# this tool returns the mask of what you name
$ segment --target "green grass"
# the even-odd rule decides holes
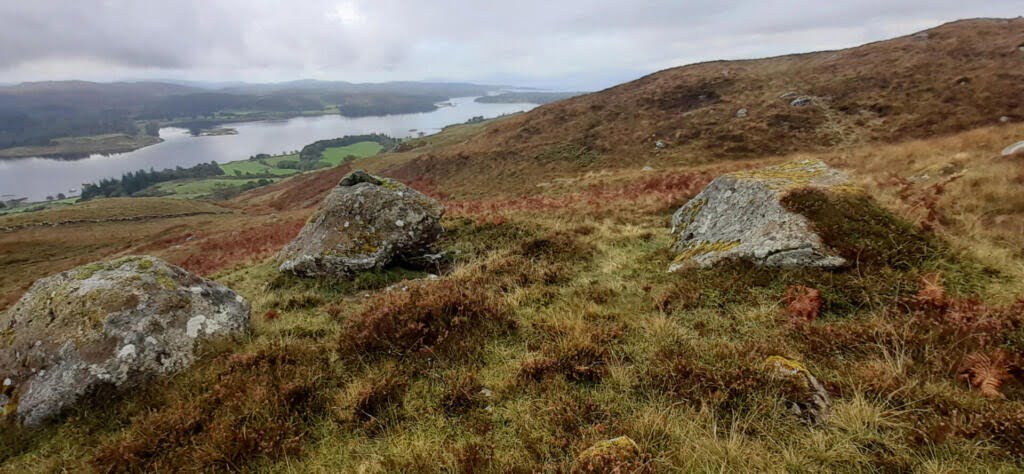
[[[279,155],[268,158],[260,160],[272,166],[277,166],[280,162],[285,161],[299,161],[299,157],[298,154],[288,154],[284,155]]]
[[[1012,471],[1019,467],[1006,453],[1016,438],[981,441],[962,433],[931,439],[946,410],[983,418],[981,406],[1013,413],[1020,397],[993,405],[957,384],[945,368],[963,341],[946,339],[928,326],[909,326],[899,309],[917,288],[892,289],[888,277],[912,276],[930,264],[881,261],[847,272],[756,269],[740,264],[674,274],[664,272],[672,257],[664,227],[667,215],[633,212],[589,217],[516,213],[500,224],[448,217],[441,247],[455,254],[454,270],[437,281],[406,282],[388,292],[382,288],[423,273],[394,270],[362,274],[356,281],[311,280],[278,275],[272,261],[232,270],[218,278],[253,302],[254,332],[224,356],[209,358],[196,368],[108,406],[74,412],[79,418],[38,436],[27,435],[6,455],[9,468],[106,469],[119,465],[141,470],[165,469],[348,472],[511,472],[570,471],[578,454],[597,441],[627,434],[646,455],[635,468],[669,472],[814,472],[931,471],[942,465],[953,471]],[[807,427],[776,401],[788,391],[764,377],[759,368],[769,354],[802,360],[834,394],[834,414],[828,426]],[[786,286],[796,283],[814,285],[834,299],[872,298],[859,304],[828,303],[823,317],[804,332],[788,326],[779,310]],[[970,264],[957,270],[983,279]]]
[[[347,156],[354,156],[358,158],[362,158],[376,155],[382,150],[382,146],[375,142],[361,142],[343,147],[328,148],[324,150],[322,161],[336,166],[342,162]]]
[[[227,176],[236,176],[236,171],[244,175],[248,173],[253,174],[270,174],[278,176],[285,176],[297,173],[299,170],[291,169],[283,169],[269,166],[258,161],[245,160],[222,164],[220,165]],[[275,163],[267,162],[272,165]]]
[[[215,188],[223,186],[241,186],[245,184],[258,181],[258,178],[246,179],[237,179],[218,178],[214,179],[188,180],[181,180],[162,183],[157,185],[157,189],[162,192],[168,192],[180,197],[197,197],[206,195],[212,192]]]

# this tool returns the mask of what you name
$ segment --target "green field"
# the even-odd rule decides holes
[[[235,187],[258,181],[258,178],[248,179],[238,179],[217,178],[213,179],[187,180],[179,180],[157,184],[157,189],[163,192],[168,192],[180,197],[197,197],[209,194],[216,188],[222,186]]]
[[[271,166],[276,166],[283,161],[299,161],[299,154],[288,154],[286,155],[280,155],[261,160]]]
[[[285,176],[297,173],[299,170],[277,168],[260,162],[260,161],[243,160],[222,164],[220,165],[227,176],[235,176],[237,171],[243,175],[248,174],[270,174],[278,176]],[[270,158],[266,161],[270,162]]]
[[[357,143],[343,147],[325,148],[321,161],[328,163],[334,166],[341,164],[346,157],[351,155],[362,158],[379,154],[383,147],[379,143],[366,141]]]
[[[297,169],[278,168],[277,165],[285,161],[298,161],[300,157],[296,154],[274,156],[258,160],[242,160],[221,164],[220,165],[226,176],[204,179],[178,180],[161,183],[155,186],[157,192],[172,194],[176,197],[191,198],[202,197],[210,194],[218,187],[225,186],[238,187],[256,181],[265,176],[285,177],[300,173]],[[338,166],[347,156],[368,157],[380,153],[383,147],[379,143],[366,141],[343,147],[328,148],[324,152],[321,163],[331,166]],[[259,177],[245,177],[251,175]]]

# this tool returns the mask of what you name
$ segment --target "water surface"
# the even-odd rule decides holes
[[[237,135],[192,137],[184,128],[161,128],[160,135],[164,142],[127,153],[108,155],[95,155],[74,161],[45,158],[29,158],[0,160],[0,201],[24,196],[35,202],[58,193],[75,195],[83,183],[94,182],[104,178],[120,177],[123,173],[140,169],[158,169],[192,166],[199,163],[214,161],[221,163],[245,159],[260,153],[275,154],[299,149],[308,144],[318,140],[358,134],[382,133],[395,137],[406,137],[435,133],[446,125],[462,123],[474,116],[492,117],[532,109],[535,104],[486,104],[474,102],[472,97],[451,99],[452,106],[443,106],[432,112],[374,117],[350,118],[339,116],[302,117],[279,121],[250,122],[224,125],[239,131]]]

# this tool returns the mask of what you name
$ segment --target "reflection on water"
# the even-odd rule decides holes
[[[260,153],[274,154],[298,149],[317,140],[357,134],[382,133],[396,137],[414,136],[421,132],[434,133],[447,125],[464,122],[475,116],[491,117],[532,109],[534,104],[484,104],[474,102],[472,97],[451,99],[452,106],[444,106],[433,112],[375,117],[349,118],[338,116],[302,117],[287,120],[230,124],[225,126],[238,130],[238,135],[192,137],[185,129],[165,128],[159,131],[164,142],[131,152],[106,156],[96,155],[73,161],[39,158],[0,160],[0,201],[14,197],[26,197],[34,201],[59,193],[75,194],[82,184],[112,177],[120,177],[123,173],[140,169],[159,169],[191,166],[204,162],[226,162],[244,159]]]

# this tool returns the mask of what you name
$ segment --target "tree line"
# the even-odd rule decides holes
[[[89,183],[83,184],[81,197],[82,201],[100,197],[127,197],[158,183],[180,179],[197,178],[205,178],[225,175],[223,170],[215,161],[208,163],[202,163],[189,168],[177,167],[173,169],[166,169],[158,171],[151,169],[125,173],[120,179],[113,178],[103,179],[96,183]]]

